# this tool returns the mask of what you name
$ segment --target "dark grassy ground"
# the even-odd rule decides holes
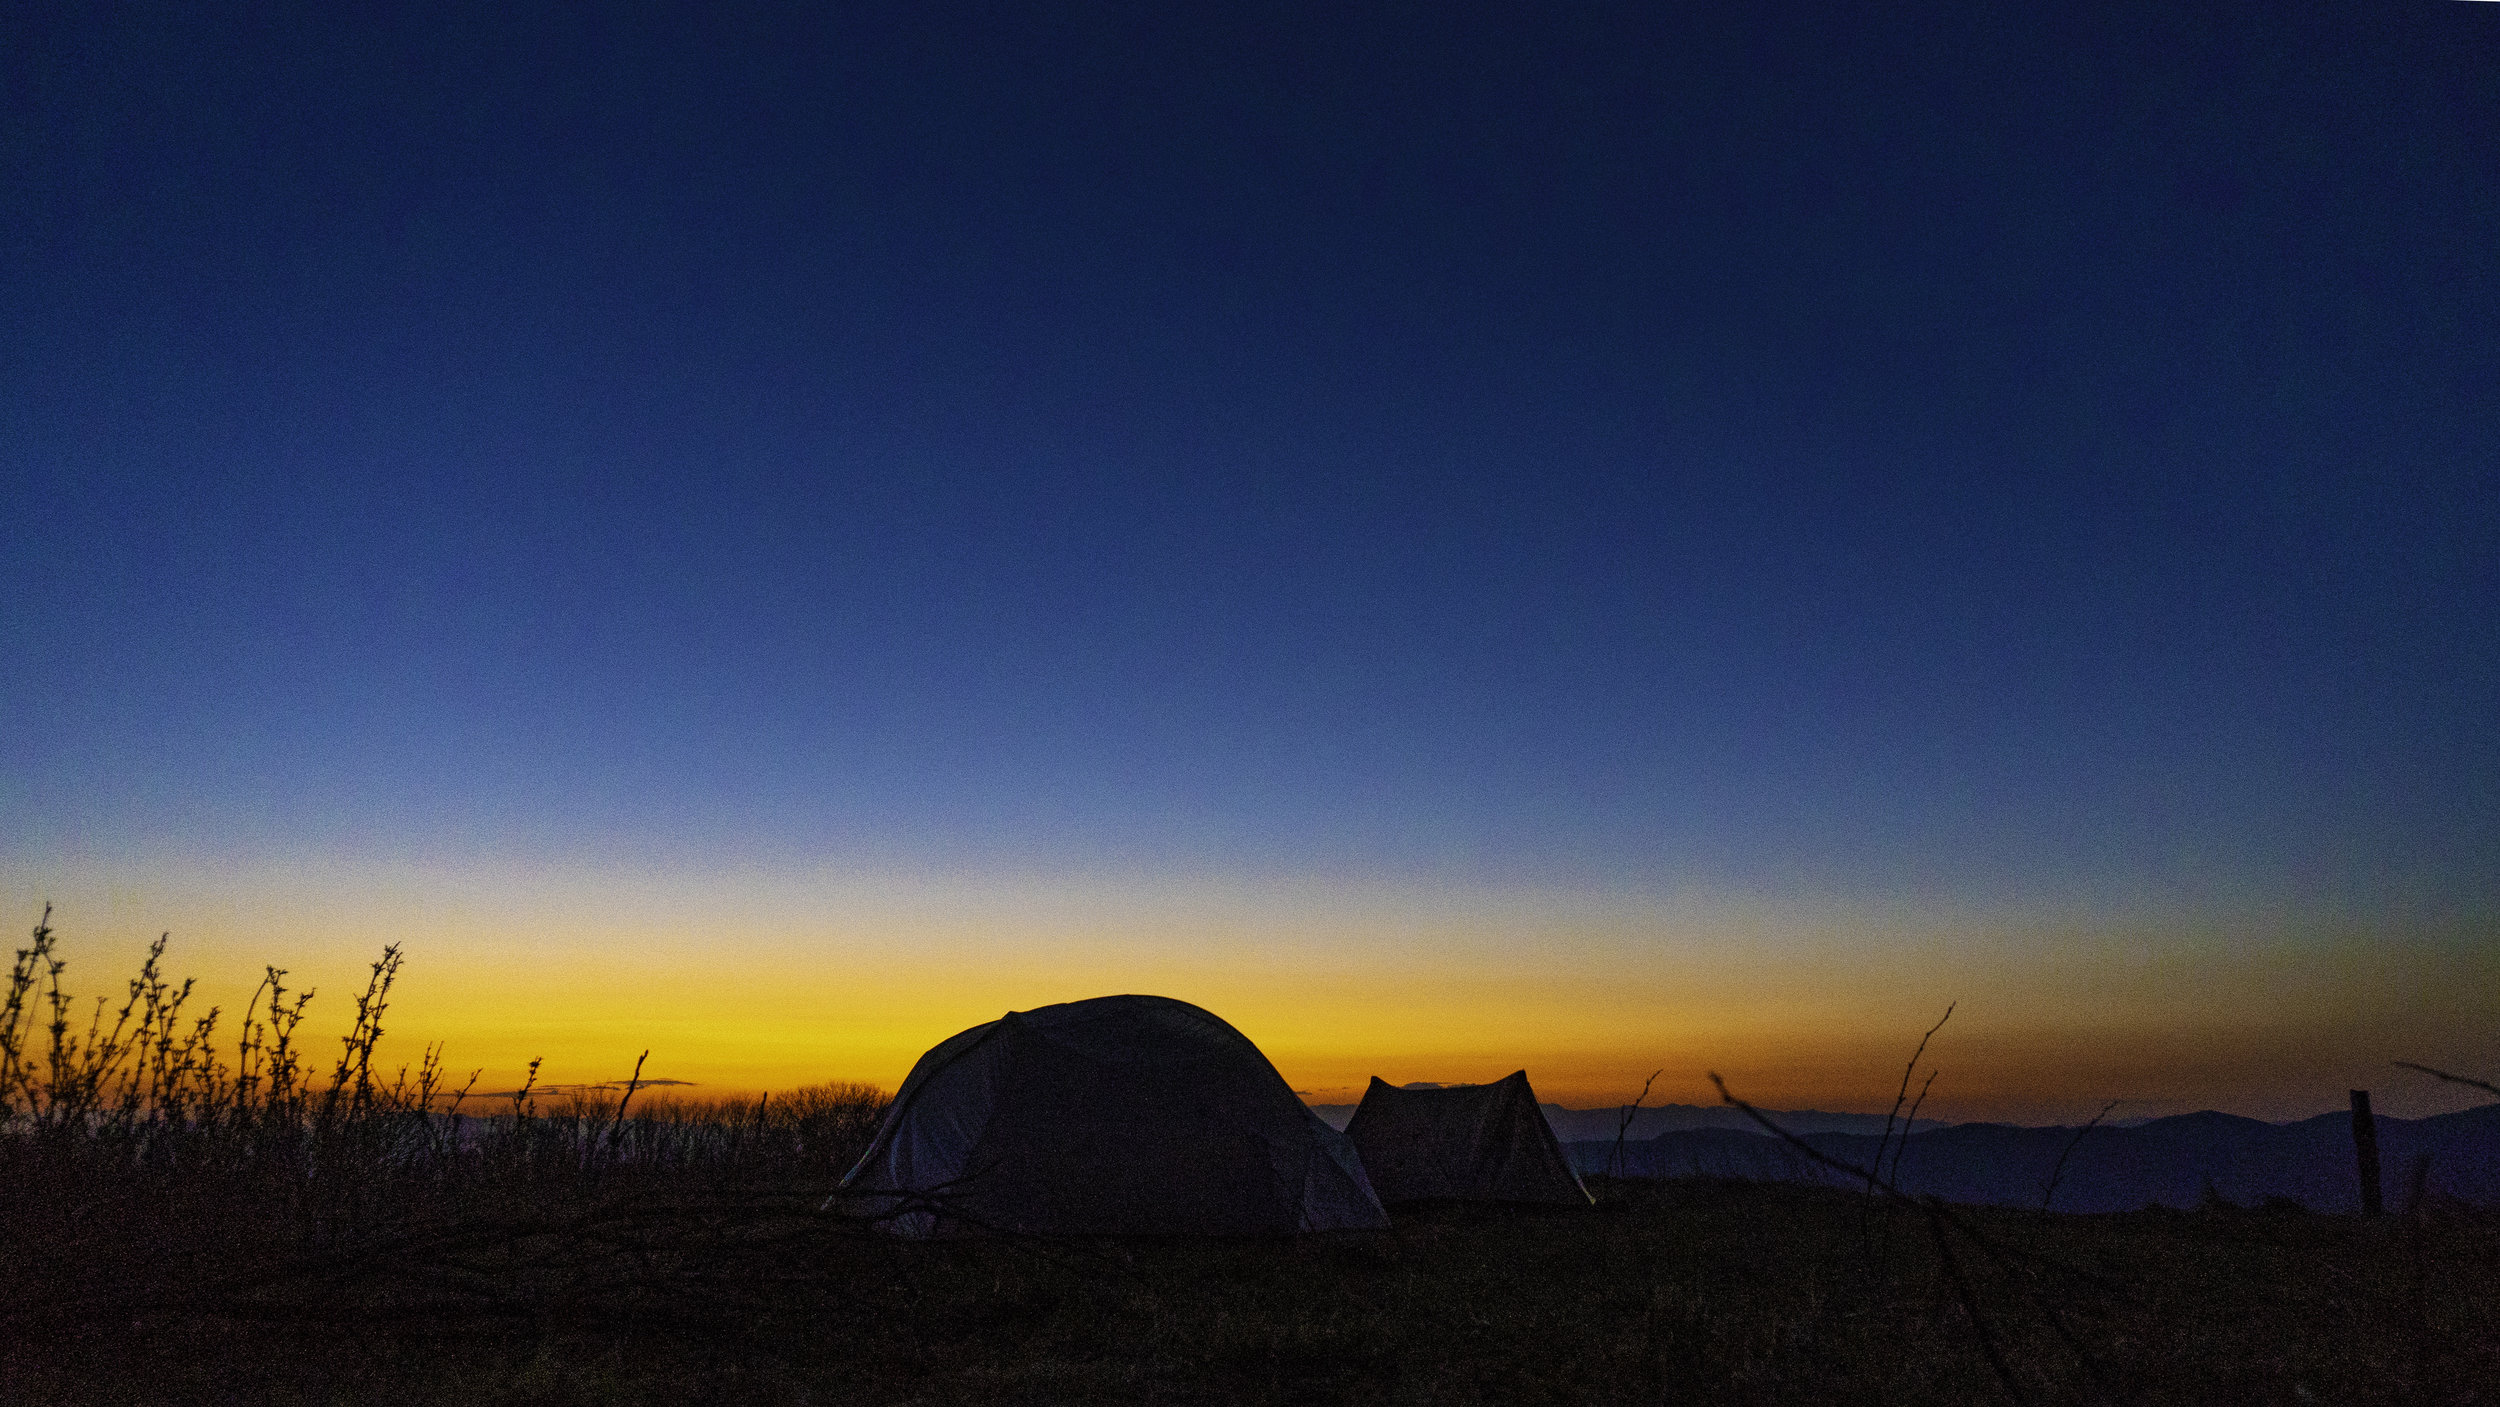
[[[1581,1215],[1411,1215],[1388,1234],[1261,1242],[895,1243],[813,1215],[805,1196],[608,1209],[590,1224],[491,1227],[481,1239],[181,1302],[10,1325],[0,1389],[8,1402],[808,1403],[1301,1402],[1939,1402],[2015,1400],[1991,1368],[1922,1217],[1823,1189],[1672,1182],[1607,1189],[1608,1204]],[[2500,1224],[2487,1213],[2437,1208],[2375,1223],[2289,1211],[2154,1212],[2104,1217],[1977,1214],[2008,1260],[1959,1246],[1974,1300],[2024,1400],[2088,1402],[2481,1402],[2500,1396]]]

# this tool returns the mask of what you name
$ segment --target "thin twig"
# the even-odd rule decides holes
[[[2102,1122],[2122,1101],[2113,1099],[2106,1104],[2087,1124],[2078,1129],[2062,1151],[2054,1166],[2045,1186],[2041,1206],[2042,1212],[2049,1212],[2054,1193],[2061,1178],[2064,1166],[2085,1135]]]
[[[2054,1270],[2109,1293],[2118,1288],[2105,1277],[2034,1252],[2021,1252],[1997,1243],[1933,1196],[1911,1196],[1887,1179],[1821,1152],[1775,1122],[1753,1105],[1733,1095],[1716,1071],[1708,1075],[1724,1102],[1736,1108],[1763,1129],[1815,1163],[1853,1180],[1864,1179],[1874,1189],[1921,1212],[1940,1236],[1942,1228],[1949,1228],[1977,1247],[2009,1275],[2095,1380],[2107,1380],[2095,1356],[2067,1329],[2057,1310],[2015,1275],[2013,1261],[2018,1257],[2029,1264]],[[2009,1380],[2005,1386],[2020,1399],[2020,1388]]]
[[[1720,1076],[1713,1072],[1708,1076],[1719,1090],[1723,1102],[1738,1109],[1761,1128],[1813,1162],[1852,1181],[1864,1179],[1868,1170],[1825,1154],[1775,1122],[1755,1106],[1731,1094]],[[1914,1196],[1901,1190],[1896,1184],[1878,1177],[1874,1184],[1877,1190],[1908,1206],[1931,1207],[1976,1243],[1989,1244],[1986,1237],[1934,1197]],[[2032,1252],[2010,1252],[2040,1266],[2054,1270],[2105,1291],[2116,1292],[2119,1285],[2103,1275]]]
[[[1938,1073],[1932,1069],[1922,1085],[1918,1096],[1912,1103],[1908,1117],[1904,1123],[1902,1135],[1894,1147],[1891,1177],[1897,1184],[1900,1179],[1900,1163],[1906,1152],[1907,1143],[1914,1132],[1918,1113]]]
[[[1645,1082],[1642,1090],[1634,1102],[1623,1110],[1619,1122],[1618,1131],[1609,1165],[1609,1177],[1619,1181],[1623,1175],[1624,1144],[1630,1127],[1656,1079],[1663,1073],[1662,1069],[1654,1072]]]
[[[2019,1404],[2028,1398],[2002,1354],[1979,1306],[1975,1292],[1954,1254],[1942,1219],[1931,1215],[1928,1224],[1946,1278],[1953,1289],[1984,1358],[2007,1393]]]
[[[2440,1080],[2475,1088],[2500,1097],[2500,1086],[2482,1080],[2456,1075],[2413,1062],[2400,1060],[2393,1062],[2396,1066],[2432,1076]]]
[[[1885,1148],[1889,1144],[1894,1122],[1908,1096],[1908,1088],[1917,1066],[1930,1040],[1950,1018],[1958,1004],[1957,1000],[1949,1003],[1946,1012],[1923,1036],[1905,1069],[1895,1103],[1888,1113],[1885,1128],[1866,1178],[1867,1190],[1872,1193],[1877,1174],[1882,1165]]]
[[[612,1151],[619,1136],[627,1107],[639,1087],[641,1071],[650,1053],[647,1049],[638,1059],[628,1086],[615,1111],[606,1138],[607,1144]]]

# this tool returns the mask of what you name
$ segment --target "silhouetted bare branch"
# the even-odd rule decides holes
[[[2055,1164],[2045,1186],[2041,1206],[2043,1212],[2048,1211],[2063,1170],[2069,1158],[2086,1134],[2101,1123],[2118,1105],[2119,1100],[2111,1100],[2069,1140]]]
[[[2396,1066],[2432,1076],[2437,1079],[2478,1089],[2500,1097],[2500,1086],[2481,1080],[2453,1074],[2413,1062],[2400,1060],[2393,1062]]]
[[[1894,1123],[1908,1097],[1909,1084],[1930,1040],[1950,1018],[1959,1000],[1949,1003],[1946,1012],[1923,1036],[1904,1072],[1895,1103],[1888,1113],[1885,1128],[1866,1178],[1866,1185],[1871,1195],[1878,1174],[1882,1168],[1885,1148],[1890,1142]],[[1920,1094],[1923,1102],[1924,1089]]]

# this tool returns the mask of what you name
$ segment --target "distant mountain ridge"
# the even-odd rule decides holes
[[[1625,1137],[1633,1141],[1669,1133],[1708,1129],[1749,1130],[1755,1127],[1742,1112],[1729,1107],[1670,1104],[1639,1109]],[[1622,1116],[1621,1106],[1573,1110],[1550,1102],[1539,1105],[1561,1142],[1605,1140],[1611,1147]],[[1802,1133],[1848,1133],[1880,1136],[1885,1126],[1885,1116],[1808,1110],[1772,1112],[1783,1127]],[[1342,1131],[1357,1106],[1352,1104],[1312,1104],[1310,1108],[1331,1126]],[[1941,1121],[1921,1118],[1918,1126],[1922,1131],[1943,1128]],[[1894,1120],[1896,1136],[1902,1121]]]
[[[1924,1128],[1897,1143],[1902,1191],[1966,1203],[2038,1207],[2055,1171],[2054,1209],[2073,1212],[2125,1211],[2156,1205],[2185,1209],[2216,1199],[2245,1206],[2283,1199],[2322,1212],[2355,1212],[2360,1198],[2351,1117],[2340,1111],[2282,1125],[2206,1110],[2125,1127],[2032,1127],[1979,1123]],[[2393,1211],[2410,1204],[2417,1167],[2426,1193],[2479,1203],[2500,1203],[2500,1103],[2418,1120],[2378,1116],[2376,1123],[2386,1204]],[[1750,1125],[1674,1128],[1624,1144],[1623,1171],[1637,1177],[1693,1176],[1845,1184],[1848,1180]],[[1784,1114],[1769,1115],[1806,1145],[1837,1161],[1865,1168],[1876,1154],[1881,1129],[1818,1129]],[[1610,1125],[1602,1138],[1572,1137],[1556,1125],[1568,1153],[1582,1172],[1606,1172],[1616,1149]]]

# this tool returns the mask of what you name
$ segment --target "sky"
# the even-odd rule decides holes
[[[1490,1079],[1525,1065],[1549,1099],[1708,1098],[1705,1070],[1784,1105],[1881,1109],[1918,1034],[1953,1000],[1933,1105],[1950,1117],[2079,1118],[2105,1102],[2304,1116],[2366,1084],[2396,1114],[2460,1105],[2389,1060],[2500,1070],[2500,15],[2486,5],[1684,6],[938,4],[136,10],[32,4],[0,22],[0,717],[0,900],[23,930],[51,903],[78,981],[114,988],[156,933],[231,1011],[270,962],[340,1005],[382,943],[407,951],[392,1037],[505,1081],[535,1054],[566,1081],[652,1071],[721,1091],[900,1076],[929,1044],[1002,1011],[1130,989],[1192,999],[1235,1022],[1317,1101],[1387,1079]]]

